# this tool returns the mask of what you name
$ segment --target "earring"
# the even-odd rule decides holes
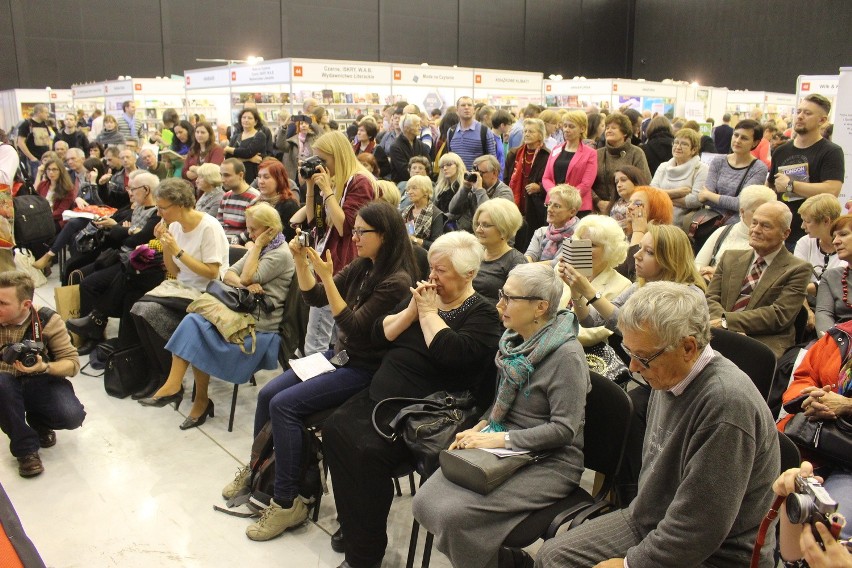
[[[538,318],[536,318],[538,317],[534,318],[533,322],[535,323],[533,324],[538,324],[539,322]]]

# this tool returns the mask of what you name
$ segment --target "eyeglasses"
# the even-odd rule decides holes
[[[128,186],[127,191],[131,192],[136,190],[139,189],[144,189],[147,191],[151,189],[146,185],[142,185],[140,186],[133,187],[129,187]]]
[[[365,234],[378,232],[377,230],[373,229],[353,228],[352,231],[353,236],[358,236],[356,237],[360,238]]]
[[[667,351],[668,347],[664,347],[650,357],[646,358],[641,357],[637,355],[632,352],[622,343],[622,348],[629,357],[634,360],[638,362],[643,369],[648,369],[653,361],[665,352]]]
[[[474,170],[481,175],[485,175],[491,173],[490,171],[483,171],[477,168],[477,169]]]
[[[442,169],[452,167],[456,165],[452,163],[446,163],[444,164],[440,164],[440,168]]]
[[[549,202],[551,203],[546,204],[546,207],[556,209],[556,210],[566,208],[562,205],[554,202]]]
[[[51,167],[53,168],[47,168],[46,171],[49,172],[58,172],[61,170],[55,167]]]
[[[492,228],[496,225],[488,223],[478,222],[477,221],[475,228],[488,229]]]
[[[673,142],[673,146],[675,146],[687,148],[691,148],[692,146],[691,142],[683,140],[676,140]]]
[[[161,206],[157,205],[156,208],[159,212],[161,212],[165,211],[174,206],[175,206],[175,204],[171,204],[166,206]]]
[[[540,301],[544,299],[536,296],[511,296],[506,294],[502,288],[497,290],[498,298],[498,302],[504,302],[508,303],[508,301],[513,300]]]

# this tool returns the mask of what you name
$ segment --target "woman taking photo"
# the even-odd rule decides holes
[[[435,185],[434,200],[434,205],[443,213],[448,213],[450,202],[461,186],[466,169],[463,161],[458,155],[452,152],[447,152],[440,157],[439,164],[438,179]]]
[[[195,186],[201,194],[196,203],[196,209],[216,218],[220,203],[224,195],[223,183],[219,165],[211,163],[207,163],[197,166],[194,172],[195,180]]]
[[[195,126],[193,143],[187,155],[182,172],[182,177],[191,182],[196,180],[198,167],[207,163],[219,165],[224,161],[224,154],[223,150],[216,142],[216,136],[212,126],[208,122],[203,122]]]
[[[168,274],[174,276],[174,280],[167,280],[134,304],[131,313],[149,368],[148,396],[155,390],[154,399],[149,399],[147,405],[160,406],[181,400],[176,389],[162,387],[171,369],[171,356],[164,346],[186,314],[186,307],[202,293],[212,279],[221,279],[228,267],[228,241],[221,224],[214,218],[195,209],[194,190],[188,182],[179,178],[168,178],[160,183],[155,196],[157,210],[162,220],[155,228],[154,235],[161,243],[164,263]],[[161,402],[164,397],[170,398],[167,402]]]
[[[692,205],[687,204],[687,196],[696,196],[704,186],[707,175],[708,166],[702,162],[698,154],[700,149],[700,136],[696,131],[684,128],[676,133],[672,148],[672,158],[658,167],[650,185],[663,190],[668,194],[674,205],[674,217],[673,224],[679,227],[683,227],[688,212],[701,206],[693,200],[689,200]]]
[[[412,249],[405,237],[406,231],[398,212],[387,203],[373,202],[362,207],[356,216],[351,238],[357,249],[358,258],[334,275],[334,264],[328,252],[323,259],[315,249],[301,246],[297,238],[290,241],[299,286],[307,303],[316,306],[328,305],[339,329],[334,348],[322,353],[328,360],[341,353],[349,354],[349,363],[304,382],[290,369],[265,385],[259,393],[255,419],[255,437],[271,419],[276,464],[273,500],[258,521],[247,528],[246,533],[251,540],[268,540],[303,522],[309,514],[305,505],[298,497],[302,458],[302,420],[311,414],[338,406],[370,384],[373,374],[381,363],[384,350],[371,343],[370,334],[374,322],[382,317],[407,296],[416,276]],[[249,483],[251,468],[245,466],[223,490],[223,497],[230,498]]]
[[[634,166],[625,165],[617,169],[614,175],[615,185],[618,199],[611,202],[607,214],[618,222],[624,230],[627,224],[627,219],[628,206],[632,196],[637,186],[647,186],[651,179],[645,177],[643,172]]]
[[[768,173],[767,167],[750,153],[762,139],[763,128],[757,121],[746,119],[737,123],[731,141],[732,153],[725,156],[717,156],[709,167],[704,186],[696,195],[687,196],[686,205],[693,208],[702,205],[706,205],[726,218],[725,224],[737,223],[740,208],[738,200],[740,191],[747,186],[765,184]]]
[[[596,211],[604,212],[609,209],[609,202],[615,200],[617,196],[615,189],[614,172],[623,165],[632,165],[638,168],[647,178],[651,177],[644,151],[630,143],[633,132],[632,123],[628,117],[620,113],[612,113],[606,117],[604,135],[606,143],[604,147],[597,150],[597,174],[595,183],[593,187],[594,194],[593,199],[596,204]]]
[[[280,339],[278,328],[283,316],[284,306],[294,270],[293,259],[281,230],[280,216],[269,204],[259,203],[246,209],[246,221],[249,233],[256,245],[224,273],[224,283],[237,288],[245,288],[252,293],[265,295],[272,309],[268,312],[261,310],[254,314],[257,319],[254,342],[250,337],[244,346],[246,354],[239,345],[226,341],[215,326],[197,313],[188,313],[178,325],[165,347],[171,354],[171,366],[167,381],[160,390],[161,396],[139,401],[145,406],[163,406],[173,401],[179,408],[183,393],[183,378],[189,366],[192,366],[195,385],[195,396],[192,408],[179,428],[183,430],[203,425],[208,417],[214,416],[214,402],[208,398],[209,376],[226,377],[238,382],[249,377],[258,369],[273,370],[278,366],[277,356]]]
[[[506,158],[504,181],[511,189],[514,196],[514,200],[524,219],[526,225],[520,232],[516,245],[519,249],[527,247],[533,233],[548,223],[545,202],[549,200],[543,184],[543,178],[550,151],[543,145],[546,134],[544,122],[538,119],[525,119],[523,125],[523,142],[519,147],[511,149]]]
[[[103,125],[103,129],[96,137],[95,142],[103,147],[112,146],[124,145],[125,139],[123,135],[118,131],[118,126],[116,118],[113,116],[108,114],[104,116]]]
[[[443,213],[436,208],[431,201],[432,195],[432,182],[426,175],[416,175],[409,178],[405,189],[411,204],[401,212],[402,219],[406,224],[411,242],[428,250],[434,240],[442,234],[445,220]]]
[[[240,111],[239,120],[243,130],[234,133],[230,140],[224,147],[224,154],[226,158],[233,157],[240,159],[244,164],[246,170],[245,175],[245,182],[251,184],[257,176],[258,165],[265,154],[267,145],[266,135],[259,129],[262,124],[260,116],[254,108],[247,108]]]
[[[258,176],[256,180],[257,187],[260,193],[260,199],[275,208],[279,215],[282,223],[284,236],[289,240],[295,236],[295,229],[290,225],[290,220],[300,207],[298,202],[290,187],[290,180],[283,164],[276,159],[270,157],[263,160],[258,167]]]
[[[504,448],[548,453],[547,458],[520,470],[487,495],[480,495],[449,482],[440,470],[436,471],[415,495],[412,506],[415,519],[435,537],[436,547],[447,555],[455,568],[497,568],[500,545],[508,534],[533,511],[546,507],[570,494],[578,486],[583,470],[583,435],[586,395],[592,389],[583,351],[576,338],[577,324],[572,312],[557,310],[562,287],[559,279],[550,268],[538,265],[522,265],[513,269],[500,292],[500,306],[505,329],[496,356],[498,384],[497,400],[474,427],[457,434],[449,449],[463,451],[478,448]]]
[[[522,224],[522,218],[516,205],[507,199],[493,199],[485,202],[478,207],[473,217],[474,234],[485,250],[484,257],[473,283],[474,289],[484,297],[496,305],[498,301],[498,292],[503,286],[510,272],[517,266],[528,262],[523,254],[509,244]]]
[[[597,152],[582,143],[588,125],[586,112],[576,110],[566,112],[563,120],[562,128],[564,143],[556,146],[551,152],[547,162],[542,180],[542,184],[546,192],[556,185],[564,183],[576,187],[580,192],[582,203],[578,216],[583,217],[593,211],[592,188],[597,172]]]
[[[580,193],[572,186],[561,184],[550,189],[549,200],[547,207],[547,225],[536,230],[533,234],[525,255],[529,262],[549,262],[555,266],[558,259],[563,240],[572,237],[576,226],[579,220],[576,215],[581,203]]]
[[[673,155],[672,150],[674,139],[671,123],[663,114],[653,118],[648,125],[646,132],[646,142],[640,146],[647,159],[649,170],[653,175],[656,172],[660,165],[670,160]]]
[[[401,439],[390,444],[375,432],[371,419],[373,409],[379,401],[391,397],[421,398],[443,390],[454,392],[469,390],[484,410],[494,401],[494,372],[492,364],[500,335],[497,309],[474,291],[472,284],[480,265],[483,249],[472,234],[456,231],[439,236],[428,253],[431,270],[429,282],[419,282],[411,298],[398,304],[391,315],[376,320],[373,329],[373,344],[388,349],[368,388],[349,399],[323,424],[323,447],[334,482],[333,489],[340,522],[346,562],[353,566],[373,566],[381,563],[387,544],[386,525],[393,496],[392,473],[400,464],[411,462],[411,454]]]
[[[337,130],[320,136],[314,143],[314,154],[323,160],[323,165],[317,166],[316,172],[306,181],[305,205],[290,218],[293,224],[307,223],[310,228],[311,240],[314,249],[324,256],[328,250],[336,270],[340,271],[356,257],[357,248],[352,238],[352,230],[358,210],[375,197],[375,179],[357,159],[345,135]],[[326,351],[330,343],[334,320],[330,306],[321,307],[311,306],[305,345],[305,355]]]

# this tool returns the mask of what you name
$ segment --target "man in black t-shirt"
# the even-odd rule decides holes
[[[52,147],[51,132],[47,124],[49,113],[47,105],[37,103],[33,108],[31,118],[24,121],[18,129],[17,146],[19,150],[29,162],[30,173],[33,180],[43,154]]]
[[[73,113],[68,113],[63,120],[63,124],[64,128],[58,131],[56,135],[55,141],[61,140],[66,142],[70,148],[80,148],[88,158],[90,144],[88,138],[82,131],[78,129],[77,122],[77,116]]]
[[[814,195],[827,193],[838,196],[844,179],[844,157],[842,148],[821,136],[820,129],[827,122],[831,107],[830,101],[820,94],[812,94],[805,97],[799,104],[794,121],[793,128],[796,134],[794,139],[778,147],[773,154],[769,176],[767,182],[789,206],[794,215],[790,234],[786,242],[787,247],[792,250],[797,240],[805,234],[801,226],[802,222],[798,210],[803,200]]]

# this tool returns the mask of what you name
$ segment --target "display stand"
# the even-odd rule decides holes
[[[728,88],[721,88],[705,86],[696,86],[690,85],[685,88],[682,110],[678,105],[676,109],[676,114],[690,120],[695,120],[702,124],[709,117],[715,118],[716,124],[721,124],[722,117],[726,111]]]
[[[282,108],[291,109],[291,88],[290,84],[291,76],[291,65],[289,60],[279,59],[250,64],[243,64],[229,67],[230,83],[230,125],[237,124],[239,112],[245,107],[254,107],[274,134],[277,130],[279,121],[279,115]]]
[[[543,80],[544,104],[549,107],[556,107],[569,109],[576,108],[584,109],[592,105],[599,109],[610,108],[612,96],[612,79],[573,79],[559,81]]]
[[[756,107],[761,109],[764,114],[764,119],[774,119],[792,115],[796,106],[796,95],[759,91],[728,91],[727,111],[733,114],[738,114],[740,119],[747,118],[750,112]]]
[[[644,111],[664,115],[670,119],[674,118],[677,109],[685,107],[686,87],[675,83],[662,83],[647,81],[614,79],[612,83],[612,110],[618,110],[626,106],[642,113]]]
[[[393,64],[392,69],[393,80],[392,85],[392,95],[394,100],[401,100],[417,105],[424,112],[428,113],[435,109],[440,109],[443,113],[450,106],[455,105],[458,98],[462,96],[472,96],[474,83],[474,70],[470,68],[404,65]]]
[[[473,98],[475,103],[483,102],[496,108],[514,111],[520,111],[529,104],[541,104],[543,99],[542,94],[542,85],[543,77],[542,73],[486,69],[478,69],[474,70]]]
[[[25,118],[29,118],[35,105],[40,103],[49,105],[51,116],[57,120],[59,126],[66,113],[73,112],[71,89],[14,89],[0,92],[0,127],[9,132]]]
[[[226,131],[231,122],[230,103],[231,99],[230,82],[230,68],[226,66],[212,68],[184,71],[184,81],[187,106],[202,106],[210,109],[206,117],[213,127],[219,141],[227,140]]]
[[[796,101],[796,107],[803,97],[809,94],[817,93],[827,97],[832,103],[832,111],[829,118],[833,123],[839,85],[839,75],[801,75],[797,78]]]
[[[840,200],[844,213],[849,213],[852,208],[852,167],[848,167],[852,162],[852,67],[840,68],[840,73],[837,79],[837,89],[834,94],[836,104],[832,104],[832,112],[835,118],[834,123],[834,132],[832,141],[842,147],[846,163],[844,184],[841,189]]]

